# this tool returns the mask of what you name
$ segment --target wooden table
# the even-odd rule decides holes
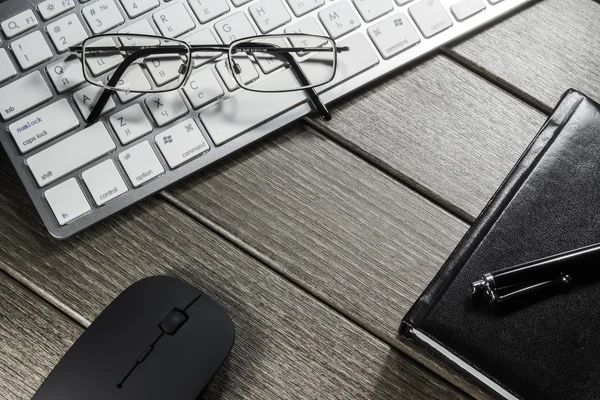
[[[486,398],[480,391],[400,340],[396,331],[403,316],[428,283],[540,127],[563,91],[573,86],[600,100],[600,4],[592,0],[540,0],[517,14],[382,81],[333,107],[335,117],[329,125],[310,118],[92,229],[66,242],[55,241],[48,236],[4,154],[0,160],[0,399],[29,398],[71,344],[112,299],[133,282],[150,275],[167,274],[192,282],[222,304],[234,319],[238,337],[233,352],[204,397],[212,399],[423,399]]]

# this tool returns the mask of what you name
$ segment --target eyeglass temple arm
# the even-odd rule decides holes
[[[169,54],[176,52],[180,54],[186,54],[188,50],[172,47],[174,48],[150,48],[142,49],[128,56],[119,66],[106,85],[113,88],[116,87],[122,77],[127,70],[135,61],[148,55]],[[104,108],[110,99],[112,92],[109,88],[105,88],[92,110],[87,120],[87,126],[94,124],[99,118]]]
[[[314,87],[304,89],[304,90],[312,104],[325,121],[330,121],[332,118],[331,114],[317,93]],[[286,60],[290,65],[293,72],[300,81],[303,86],[310,86],[311,82],[310,81],[298,63],[289,51],[280,51],[275,54],[281,55],[286,58]],[[264,44],[260,44],[267,47],[262,50],[277,49],[278,46],[270,44]],[[248,43],[248,47],[253,48],[253,44]]]
[[[325,121],[330,121],[332,118],[331,114],[316,91],[314,87],[304,89],[305,93],[308,95],[311,102]],[[293,71],[296,76],[300,81],[303,86],[310,86],[311,82],[310,81],[298,63],[294,58],[292,54],[288,53],[282,53],[289,63]]]

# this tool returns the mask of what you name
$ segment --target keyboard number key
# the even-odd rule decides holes
[[[409,12],[421,32],[425,38],[430,38],[453,26],[452,20],[439,0],[422,0],[422,1],[409,8]]]
[[[78,17],[74,13],[67,16],[48,25],[46,30],[57,50],[60,53],[67,51],[69,47],[78,45],[88,38],[88,35]]]
[[[125,10],[130,18],[134,18],[147,12],[159,6],[159,0],[120,0]]]
[[[75,178],[72,178],[50,189],[45,192],[45,197],[59,224],[63,226],[90,212],[91,208],[81,188]]]
[[[94,34],[101,34],[123,23],[124,19],[113,0],[101,0],[91,5],[83,8],[82,12],[90,28]]]
[[[11,44],[11,48],[16,58],[22,69],[26,70],[40,64],[45,61],[52,59],[53,55],[41,32],[37,31],[26,36],[16,40]]]
[[[82,173],[82,178],[91,194],[93,199],[97,206],[101,206],[118,197],[126,193],[128,189],[124,181],[112,160],[107,160],[87,170]]]
[[[139,187],[148,182],[162,175],[165,171],[156,154],[148,141],[145,141],[125,151],[118,156],[120,162],[134,187]]]

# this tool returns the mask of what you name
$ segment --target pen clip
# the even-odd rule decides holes
[[[523,286],[497,289],[497,288],[491,290],[489,299],[493,303],[499,304],[524,296],[530,295],[534,293],[542,291],[549,288],[569,285],[573,279],[570,275],[561,273],[556,279],[540,282],[530,282]]]
[[[571,283],[572,278],[569,274],[560,273],[558,277],[554,279],[545,281],[531,281],[521,284],[501,287],[497,287],[494,278],[491,274],[485,274],[482,279],[473,283],[472,286],[473,295],[477,297],[482,293],[491,305],[498,305],[514,299],[522,297],[554,287],[563,286],[565,287]]]

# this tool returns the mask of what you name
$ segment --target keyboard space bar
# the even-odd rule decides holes
[[[200,118],[215,144],[220,145],[237,136],[307,101],[306,93],[302,91],[283,93],[260,93],[248,91],[242,89],[238,94],[202,112]],[[372,48],[362,34],[357,34],[352,37],[338,43],[339,46],[349,46],[350,51],[339,55],[336,77],[334,81],[318,90],[322,92],[347,80],[378,64],[379,60]],[[257,84],[257,86],[265,89],[269,87],[275,88],[285,86],[281,83],[294,78],[288,68]]]

